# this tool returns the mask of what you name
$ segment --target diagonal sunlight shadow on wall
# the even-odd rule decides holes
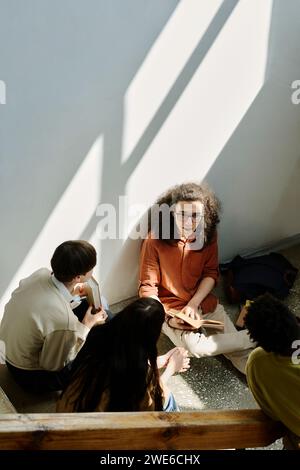
[[[50,2],[42,6],[33,1],[23,8],[20,4],[17,13],[13,5],[8,4],[1,16],[0,38],[9,45],[1,53],[1,60],[6,80],[12,93],[6,106],[1,109],[0,146],[1,154],[1,189],[3,193],[1,215],[3,225],[1,232],[2,243],[14,248],[2,253],[1,262],[2,266],[0,284],[1,308],[18,282],[18,273],[28,274],[42,265],[48,265],[54,239],[58,239],[55,232],[67,235],[60,230],[62,224],[75,230],[66,230],[70,238],[78,237],[92,214],[78,214],[76,220],[72,211],[71,194],[63,217],[57,223],[57,229],[44,238],[44,247],[39,236],[49,218],[54,221],[56,208],[60,207],[60,199],[77,173],[82,170],[83,156],[88,154],[92,142],[98,142],[99,136],[103,139],[107,128],[114,129],[116,124],[114,110],[119,115],[119,105],[123,100],[124,93],[151,46],[180,0],[169,0],[163,4],[157,0],[146,6],[139,0],[118,3],[118,16],[111,4],[90,0],[89,5],[73,4],[72,0],[65,0],[57,16],[57,10]],[[82,198],[88,199],[91,186],[97,187],[99,201],[100,176],[95,169],[90,182],[78,191]],[[41,253],[39,260],[36,255],[29,261],[33,251]],[[39,238],[39,248],[35,250],[34,245]],[[55,23],[55,36],[50,25]],[[13,16],[13,29],[10,23]],[[38,264],[34,267],[34,258]]]
[[[155,138],[165,123],[168,117],[204,59],[209,50],[235,8],[239,1],[237,0],[225,0],[217,10],[194,50],[179,74],[148,125],[132,151],[124,163],[122,165],[122,136],[119,132],[120,141],[116,141],[115,134],[111,140],[109,128],[104,132],[104,144],[105,148],[102,178],[100,202],[105,203],[109,202],[118,208],[118,195],[126,194],[126,185],[128,180]],[[109,271],[113,271],[118,270],[118,262],[117,257],[120,253],[123,243],[122,239],[112,240],[98,240],[97,246],[101,254],[101,278],[106,277]],[[82,238],[89,239],[96,243],[97,239],[95,233],[98,220],[95,214],[91,219],[81,235]],[[110,286],[105,282],[106,289],[110,291]],[[112,266],[116,260],[117,264],[113,269]],[[123,116],[123,111],[120,107],[119,111]],[[136,243],[136,254],[138,250],[138,243]],[[136,282],[137,281],[132,281],[132,285]]]
[[[102,125],[104,154],[102,167],[103,169],[100,201],[108,201],[114,203],[117,207],[117,195],[125,192],[125,188],[127,176],[124,172],[118,172],[116,162],[120,163],[121,157],[123,111],[117,99],[111,109],[111,115]],[[6,292],[8,294],[2,299],[3,305],[7,299],[7,296],[20,278],[27,275],[29,272],[38,267],[38,260],[42,259],[46,259],[48,264],[49,255],[54,245],[66,238],[66,233],[71,234],[67,238],[83,237],[82,238],[90,239],[92,234],[89,228],[89,223],[87,223],[87,227],[79,236],[77,230],[56,230],[56,235],[61,234],[62,238],[52,235],[53,231],[48,229],[55,226],[58,220],[55,214],[57,209],[57,214],[62,214],[60,207],[64,207],[65,213],[69,212],[69,206],[65,204],[66,199],[70,201],[73,197],[63,197],[62,204],[60,204],[52,211],[52,215],[46,223],[45,228],[32,246],[20,267],[13,277]],[[103,253],[102,265],[110,267],[112,253],[116,253],[116,243],[107,241],[106,245],[102,251]],[[197,50],[200,61],[205,53],[205,48],[210,46],[210,40],[214,40],[214,35],[210,27],[205,34],[202,46],[198,45]],[[188,73],[193,74],[196,69],[197,65],[195,64],[191,66],[186,66],[180,80],[176,82],[182,87],[184,86],[184,80],[188,80]],[[226,21],[227,16],[235,5],[237,1],[225,1],[219,12],[223,12]],[[217,33],[223,24],[219,17],[214,24]],[[86,218],[85,216],[76,221],[79,226]],[[167,101],[170,105],[170,96],[176,97],[171,92]],[[196,60],[195,52],[191,59]],[[138,155],[135,150],[133,156]],[[113,120],[114,127],[110,124]],[[70,184],[71,188],[76,186]],[[182,88],[179,94],[183,92]],[[80,192],[79,188],[76,192]]]
[[[300,21],[300,8],[297,2],[283,3],[275,0],[272,4],[269,32],[264,84],[234,133],[221,151],[214,165],[208,173],[207,179],[217,191],[219,196],[224,203],[223,212],[220,228],[220,251],[223,262],[238,254],[250,254],[260,249],[274,246],[283,240],[300,232],[300,225],[297,208],[300,197],[299,185],[292,184],[299,168],[299,146],[300,106],[294,105],[291,100],[291,81],[297,77],[299,50],[295,42],[298,34]]]
[[[242,48],[236,45],[235,55],[230,50],[244,26],[249,22],[248,13],[252,14],[252,23],[254,20],[254,12],[243,7],[237,8],[226,25],[219,33],[214,45],[206,56],[205,67],[196,68],[186,93],[182,93],[176,104],[176,113],[161,126],[158,139],[156,134],[151,141],[151,152],[147,147],[143,147],[143,158],[142,165],[133,165],[130,171],[134,172],[134,185],[132,175],[128,176],[126,190],[131,196],[131,200],[135,203],[137,198],[144,199],[149,206],[161,191],[175,182],[193,178],[202,179],[213,166],[226,142],[230,139],[263,85],[271,2],[264,4],[259,24],[256,20],[256,33],[255,42],[251,36]],[[114,301],[120,300],[118,289],[123,293],[125,289],[124,282],[128,288],[127,297],[136,294],[139,242],[129,238],[118,254],[118,258],[105,280],[105,289]],[[228,49],[230,55],[226,69],[223,75],[224,89],[228,90],[228,96],[224,97],[223,88],[219,86],[218,76],[211,76],[211,70],[216,71],[214,64],[224,56],[228,59]],[[190,124],[193,133],[191,141],[196,143],[195,149],[188,147],[191,151],[186,159],[179,159],[174,166],[172,155],[181,155],[180,146],[182,141],[182,156],[187,153],[186,145]],[[247,55],[244,59],[245,51],[252,53],[247,68],[243,62],[235,64],[238,59],[247,62]],[[126,251],[131,252],[132,256],[129,265],[124,267],[122,263],[127,256]],[[193,91],[201,107],[191,105]],[[192,121],[200,123],[202,142],[198,140],[199,128]],[[147,132],[147,129],[130,156],[134,155],[144,136]],[[153,187],[157,189],[161,182],[162,190],[153,195]],[[192,116],[186,125],[187,112]],[[161,163],[161,147],[165,161]],[[173,148],[170,138],[176,142]],[[144,196],[145,192],[150,195],[151,199]],[[138,196],[133,195],[133,187]],[[168,160],[167,152],[172,156]],[[254,62],[258,68],[253,69]],[[130,164],[130,158],[125,164]],[[240,85],[238,79],[243,80]],[[151,176],[155,176],[155,183]],[[245,36],[248,32],[245,27]]]
[[[84,161],[78,169],[74,177],[61,197],[53,212],[49,216],[43,228],[39,234],[20,267],[15,274],[7,289],[7,295],[1,299],[1,307],[3,308],[11,292],[20,279],[24,278],[38,267],[41,259],[44,257],[45,246],[51,254],[56,247],[64,240],[80,238],[80,223],[87,221],[94,212],[94,209],[98,202],[98,186],[90,183],[95,179],[100,178],[102,157],[103,150],[102,145],[102,137],[100,136],[96,141],[90,150]],[[82,197],[83,188],[89,188],[89,198]],[[68,214],[67,219],[67,223],[63,223],[66,219],[66,213]],[[98,174],[94,173],[97,168]],[[47,260],[47,265],[49,264],[49,260]]]
[[[104,171],[108,166],[108,173],[113,173],[111,181],[104,177],[102,182],[113,181],[116,177],[116,173],[120,180],[120,189],[125,189],[126,183],[129,177],[132,173],[155,138],[190,81],[208,52],[213,43],[239,1],[240,0],[225,0],[221,5],[195,49],[176,79],[162,103],[157,111],[129,156],[126,158],[126,162],[122,165],[118,157],[118,167],[111,157],[104,166]],[[95,230],[96,218],[93,218],[82,233],[83,238],[89,238]],[[119,174],[117,168],[121,168]],[[106,201],[105,197],[100,199]],[[122,191],[118,194],[124,194]]]
[[[225,0],[220,7],[199,42],[192,54],[189,58],[173,85],[149,124],[147,128],[131,153],[123,166],[123,175],[125,181],[130,176],[149,147],[165,122],[189,83],[200,66],[228,19],[239,2],[239,0]]]
[[[117,207],[117,199],[119,194],[124,194],[130,190],[133,172],[146,190],[151,180],[144,175],[152,175],[145,166],[148,159],[147,151],[151,148],[154,168],[156,164],[155,146],[159,138],[165,140],[166,128],[176,121],[177,125],[177,130],[168,128],[169,134],[166,139],[170,141],[170,134],[175,141],[177,145],[186,142],[191,120],[197,120],[197,106],[190,106],[188,117],[192,116],[187,125],[181,120],[187,116],[184,106],[186,96],[190,94],[191,85],[197,86],[196,96],[205,111],[210,111],[212,100],[216,102],[215,95],[222,100],[222,93],[218,94],[218,77],[210,76],[217,71],[212,63],[223,53],[220,44],[224,39],[224,35],[232,26],[231,16],[234,12],[235,36],[237,26],[240,20],[238,5],[246,5],[242,2],[225,0],[221,5],[211,20],[204,34],[163,99],[157,110],[155,110],[147,128],[141,136],[137,136],[137,142],[122,162],[122,152],[124,128],[123,124],[125,113],[123,108],[125,94],[123,89],[116,92],[115,99],[110,105],[108,114],[101,124],[101,134],[103,138],[103,145],[102,174],[99,183],[99,201],[112,203]],[[106,240],[101,244],[101,271],[107,276],[119,271],[120,281],[130,278],[124,271],[120,270],[116,259],[120,254],[122,240]],[[88,239],[94,239],[98,220],[92,215],[87,222],[84,229],[79,236]],[[191,159],[189,168],[185,163],[178,167],[175,178],[182,178],[191,177],[191,169],[196,160]],[[220,113],[216,107],[215,113],[208,113],[205,118],[215,133],[216,129],[215,123]],[[210,156],[206,164],[210,166],[219,153],[219,148],[215,148],[209,150],[207,145],[206,153]],[[215,140],[222,146],[232,131],[232,121],[224,133]],[[203,75],[203,63],[205,67],[206,80],[205,87],[199,78]],[[131,261],[136,265],[138,256],[137,247]],[[173,173],[164,181],[164,185],[174,180]],[[203,129],[206,123],[201,115],[199,121]],[[203,171],[204,166],[202,162],[194,167]],[[184,140],[178,133],[178,129],[184,129]],[[217,43],[219,56],[215,56],[215,43]],[[148,201],[153,198],[153,191],[147,195]],[[99,241],[96,236],[96,247],[100,246]],[[244,7],[244,20],[247,15],[247,11]],[[241,119],[240,108],[236,114]],[[226,47],[233,46],[227,40]],[[207,63],[211,69],[207,75]],[[176,119],[170,119],[174,114],[175,109]],[[130,274],[131,265],[126,267]],[[196,143],[197,151],[202,151]],[[157,184],[154,191],[159,190]],[[196,171],[192,171],[193,177]],[[211,53],[214,49],[213,58]],[[143,190],[137,193],[142,194]]]
[[[290,88],[291,84],[295,79],[299,79],[299,33],[300,19],[299,2],[296,0],[284,3],[280,0],[272,0],[272,9],[268,48],[268,55],[265,70],[265,80],[274,79],[284,87],[288,86]]]
[[[219,232],[219,238],[220,254],[223,262],[231,259],[238,254],[243,255],[248,255],[261,248],[271,246],[292,235],[299,232],[300,227],[297,215],[299,196],[299,185],[290,184],[297,173],[299,158],[299,138],[300,114],[296,107],[290,102],[289,89],[280,92],[276,85],[267,82],[258,94],[237,128],[222,150],[217,160],[208,173],[206,178],[212,187],[216,188],[220,199],[227,202],[223,206],[223,212]],[[286,209],[284,210],[281,200],[285,201]],[[278,106],[282,113],[277,114]],[[283,122],[289,122],[288,126],[283,125]]]
[[[267,193],[264,203],[272,210],[268,220],[264,220],[262,226],[264,239],[271,245],[300,234],[300,220],[298,214],[298,209],[300,198],[300,187],[298,183],[300,174],[300,158],[299,154],[300,140],[299,136],[300,118],[300,106],[292,102],[291,97],[293,90],[292,85],[295,79],[299,79],[299,45],[300,7],[299,2],[294,0],[284,4],[279,0],[273,0],[272,19],[269,37],[269,52],[265,75],[271,87],[276,104],[272,103],[274,111],[274,129],[267,127],[270,142],[274,142],[274,148],[270,149],[269,163],[277,170],[272,172],[262,171],[265,177],[264,184],[280,190]],[[280,109],[280,119],[276,114]]]

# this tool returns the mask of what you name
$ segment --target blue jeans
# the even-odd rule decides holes
[[[180,411],[180,410],[176,402],[174,395],[170,392],[170,394],[167,402],[164,406],[163,411],[168,412],[176,411]]]
[[[107,320],[111,320],[113,316],[112,311],[111,313],[110,309],[107,299],[103,296],[101,296],[101,301],[103,309],[105,310],[108,316]]]

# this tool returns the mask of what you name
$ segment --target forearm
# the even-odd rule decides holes
[[[213,278],[209,277],[205,277],[201,281],[197,290],[193,297],[192,297],[188,303],[189,306],[198,307],[201,303],[213,289],[215,285],[215,281]]]
[[[166,385],[171,376],[178,372],[183,372],[189,368],[189,364],[188,351],[183,348],[175,347],[166,354],[170,356],[169,357],[164,371],[160,378],[162,384]]]
[[[170,363],[169,363],[164,371],[161,375],[160,378],[160,382],[161,380],[162,384],[166,385],[169,379],[174,375],[175,371],[175,370],[172,364]]]
[[[176,347],[174,348],[173,348],[163,355],[158,356],[157,359],[157,368],[159,369],[163,367],[166,367],[168,363],[169,358],[171,357],[178,348]]]

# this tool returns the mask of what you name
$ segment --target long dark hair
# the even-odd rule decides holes
[[[74,362],[74,371],[69,386],[73,396],[72,404],[74,411],[81,412],[95,411],[101,400],[103,392],[107,393],[108,399],[107,411],[139,411],[141,403],[145,397],[148,389],[154,404],[155,410],[162,410],[163,406],[162,391],[159,382],[159,374],[157,368],[157,343],[165,316],[164,309],[160,302],[151,298],[141,298],[132,303],[119,313],[114,316],[112,320],[105,324],[94,327],[89,334],[85,343]]]
[[[220,222],[219,215],[221,208],[220,201],[206,183],[201,184],[193,183],[185,183],[183,184],[174,186],[161,195],[156,202],[150,209],[148,213],[148,224],[152,237],[165,241],[167,243],[172,243],[178,239],[175,220],[174,219],[173,210],[167,211],[180,201],[192,202],[199,201],[203,204],[204,210],[204,246],[208,245],[211,241],[215,233],[217,224]],[[167,221],[168,226],[166,231],[163,227],[163,221]],[[168,237],[164,236],[167,231]]]

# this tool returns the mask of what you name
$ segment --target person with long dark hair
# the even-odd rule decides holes
[[[112,318],[108,323],[93,328],[90,333],[83,347],[73,363],[73,373],[70,383],[63,393],[57,405],[58,412],[120,411],[140,411],[157,410],[174,411],[178,410],[173,396],[166,386],[169,377],[176,372],[183,372],[189,368],[189,359],[186,351],[182,348],[175,348],[158,358],[157,345],[165,315],[163,305],[155,299],[138,299]],[[165,368],[164,372],[159,376],[158,368]]]
[[[268,294],[264,294],[256,299],[249,305],[245,319],[245,323],[253,340],[257,342],[259,347],[251,353],[246,367],[247,381],[255,399],[265,413],[275,420],[280,421],[285,425],[288,431],[285,441],[286,447],[300,450],[300,327],[299,320],[284,303]]]
[[[219,222],[220,202],[214,193],[205,184],[185,183],[171,188],[159,198],[150,211],[150,231],[142,246],[140,262],[140,274],[139,293],[140,297],[152,297],[162,302],[166,311],[166,320],[163,326],[163,331],[175,345],[185,347],[194,357],[211,356],[223,353],[243,374],[250,350],[254,347],[246,331],[238,332],[215,295],[211,292],[219,278],[217,232],[216,227]],[[185,322],[167,314],[170,309],[179,310],[194,319],[202,318],[224,322],[223,333],[211,334],[206,329],[196,330]]]

